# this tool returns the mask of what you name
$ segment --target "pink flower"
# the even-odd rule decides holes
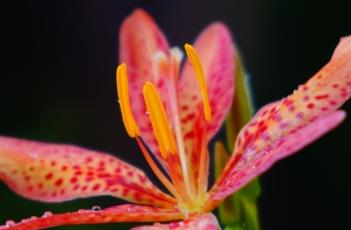
[[[47,202],[59,202],[78,198],[105,195],[111,195],[134,203],[102,209],[82,210],[60,214],[46,213],[40,217],[23,220],[19,223],[9,222],[0,229],[39,229],[63,225],[117,222],[172,222],[167,224],[139,227],[135,229],[219,229],[215,216],[210,213],[228,196],[268,169],[275,162],[296,152],[340,124],[345,117],[345,112],[337,110],[351,95],[351,36],[342,39],[329,63],[291,95],[279,101],[267,105],[260,109],[252,120],[241,130],[235,145],[235,150],[220,176],[211,188],[207,189],[209,159],[207,143],[220,128],[225,117],[231,106],[234,92],[234,78],[236,53],[230,33],[224,24],[218,23],[211,24],[199,35],[193,46],[185,45],[186,51],[192,66],[187,61],[179,72],[183,53],[177,48],[170,49],[165,37],[149,15],[141,10],[135,10],[122,24],[120,34],[120,59],[122,63],[117,70],[118,94],[124,123],[129,135],[135,138],[152,170],[170,193],[164,192],[155,187],[142,171],[108,154],[67,145],[49,144],[4,137],[0,137],[0,179],[19,195],[30,199]]]

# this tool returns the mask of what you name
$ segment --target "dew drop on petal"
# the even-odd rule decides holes
[[[102,208],[99,206],[96,205],[92,207],[91,210],[94,211],[100,211]]]
[[[12,220],[7,220],[5,224],[6,227],[11,227],[15,225],[16,223]]]
[[[53,215],[52,212],[48,211],[44,212],[45,213],[41,216],[44,217],[49,217]]]

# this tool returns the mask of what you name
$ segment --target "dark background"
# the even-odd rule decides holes
[[[195,1],[134,1],[130,0],[120,1],[11,1],[0,5],[1,56],[0,93],[0,134],[5,135],[56,142],[70,143],[115,153],[121,158],[141,167],[147,168],[133,140],[128,138],[122,124],[116,100],[114,73],[117,62],[117,51],[118,28],[124,18],[136,7],[143,7],[151,13],[167,35],[171,44],[179,46],[190,41],[211,21],[220,20],[228,24],[243,55],[247,68],[250,73],[255,103],[258,107],[289,94],[327,62],[340,37],[351,33],[350,8],[346,1],[327,1],[235,0]],[[350,140],[350,117],[341,126],[297,155],[278,163],[262,177],[262,195],[260,199],[260,212],[263,229],[347,229],[349,224],[351,184],[349,166],[351,161]],[[40,215],[47,210],[58,212],[88,208],[97,204],[104,207],[122,202],[107,197],[81,200],[59,204],[43,204],[23,199],[14,194],[4,185],[0,183],[0,222],[10,219],[16,220],[34,215]],[[84,226],[84,229],[117,229],[118,225]],[[349,101],[343,108],[351,113],[351,105]],[[78,229],[78,227],[63,227],[62,229]]]

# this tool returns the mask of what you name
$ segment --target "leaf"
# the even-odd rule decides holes
[[[256,230],[260,229],[258,215],[258,211],[256,203],[257,199],[260,194],[260,187],[258,179],[254,179],[252,182],[225,200],[219,208],[219,214],[221,222],[229,229],[245,229]],[[228,150],[233,153],[233,147],[239,132],[246,123],[248,123],[253,115],[253,109],[250,90],[244,68],[239,53],[236,60],[236,69],[235,84],[236,86],[234,100],[225,124],[227,140]],[[222,168],[223,168],[229,157],[227,153],[224,153],[224,146],[216,148],[221,153],[216,153],[215,157],[222,158],[215,160],[215,174],[217,178]],[[221,161],[222,162],[217,164],[217,161]]]

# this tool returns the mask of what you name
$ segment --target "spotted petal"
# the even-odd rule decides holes
[[[169,224],[158,224],[158,223],[151,226],[144,226],[133,228],[133,230],[186,230],[196,230],[194,229],[201,230],[217,230],[221,229],[217,221],[216,217],[212,214],[208,213],[210,214],[202,214],[204,215],[194,217],[184,221],[177,222],[173,222]]]
[[[146,143],[157,156],[160,156],[156,140],[154,136],[151,124],[149,118],[146,114],[146,110],[142,92],[143,92],[143,85],[148,81],[152,82],[158,89],[165,104],[167,104],[166,100],[167,98],[165,91],[164,77],[161,73],[165,72],[161,70],[162,66],[159,60],[161,54],[167,55],[169,47],[166,39],[161,31],[151,17],[145,11],[138,9],[125,19],[120,28],[119,58],[120,62],[126,63],[128,67],[128,71],[130,94],[130,99],[132,111],[138,125],[141,131],[141,136]],[[162,157],[158,158],[162,163]],[[168,106],[166,106],[166,110],[168,111]]]
[[[89,224],[111,223],[116,222],[151,222],[170,221],[180,219],[182,216],[177,209],[173,209],[169,210],[145,206],[131,205],[127,204],[113,207],[101,210],[80,210],[76,212],[72,212],[60,214],[52,214],[47,212],[41,217],[33,217],[23,220],[17,224],[9,220],[5,226],[0,226],[0,229],[13,230],[34,230],[47,228],[51,227],[68,225]]]
[[[130,201],[143,204],[148,204],[163,207],[172,207],[175,203],[174,199],[158,190],[146,176],[142,171],[110,155],[69,145],[49,144],[5,137],[0,137],[0,180],[4,181],[10,188],[19,194],[27,198],[48,202],[57,202],[82,197],[106,195],[112,195]]]
[[[231,36],[226,26],[220,23],[214,23],[205,29],[195,41],[194,46],[199,55],[206,79],[209,97],[212,113],[212,120],[207,125],[204,121],[203,105],[199,85],[195,76],[194,70],[187,61],[182,72],[178,88],[179,94],[179,109],[184,139],[186,147],[186,151],[189,155],[189,160],[193,166],[190,168],[195,170],[194,175],[196,179],[199,159],[199,151],[204,137],[206,143],[218,130],[222,124],[226,115],[231,107],[233,97],[234,89],[235,53]]]
[[[228,168],[224,171],[225,179],[212,189],[211,193],[213,200],[221,200],[243,186],[251,180],[271,167],[273,163],[298,151],[319,138],[333,129],[343,121],[346,115],[344,111],[337,111],[316,120],[304,127],[299,128],[273,142],[264,149],[258,152],[248,150],[244,152],[243,156],[240,158],[232,158],[230,162],[231,169]]]
[[[240,133],[236,143],[235,150],[232,157],[226,166],[222,175],[215,185],[212,190],[213,197],[222,198],[236,190],[249,180],[266,169],[277,160],[303,147],[331,129],[341,122],[344,116],[342,112],[333,112],[345,102],[351,96],[351,53],[349,49],[349,52],[336,54],[327,65],[323,68],[304,85],[288,97],[278,102],[269,105],[261,109],[254,118]],[[288,143],[293,143],[291,138],[303,140],[294,146]],[[311,132],[312,129],[315,135],[301,136],[305,133]],[[346,47],[347,43],[342,42],[337,49],[338,51],[341,46]],[[258,162],[264,162],[259,163],[260,167],[254,164]],[[249,167],[254,167],[254,170],[248,170]],[[265,158],[265,153],[269,156]]]

